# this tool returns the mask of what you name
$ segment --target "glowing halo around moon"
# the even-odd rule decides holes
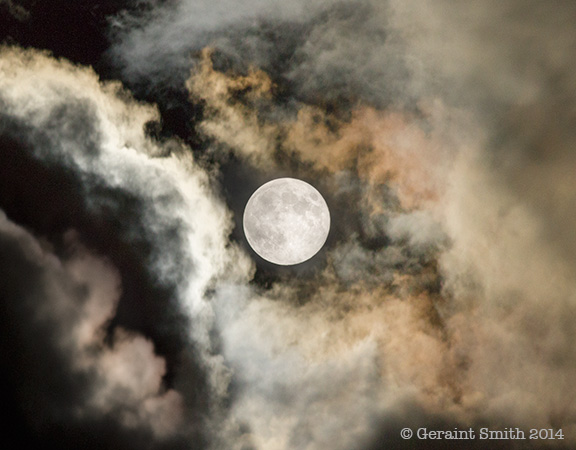
[[[280,265],[293,265],[301,263],[313,257],[323,246],[327,239],[330,228],[330,215],[328,207],[322,195],[311,185],[301,180],[292,178],[279,178],[268,182],[259,187],[252,195],[246,205],[243,218],[244,233],[250,246],[259,256],[268,261]]]

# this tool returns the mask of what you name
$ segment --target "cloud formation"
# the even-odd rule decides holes
[[[76,298],[63,296],[61,309],[50,302],[36,308],[48,315],[54,328],[76,326],[61,339],[69,340],[70,351],[79,353],[73,360],[80,371],[95,372],[94,396],[85,402],[105,418],[111,414],[128,427],[138,427],[143,423],[160,436],[180,431],[178,424],[185,423],[182,404],[188,401],[193,412],[203,396],[214,400],[216,409],[227,379],[226,369],[217,355],[212,355],[210,333],[213,314],[204,294],[216,276],[242,280],[250,270],[250,264],[225,242],[229,229],[229,215],[211,189],[209,177],[195,166],[189,154],[175,140],[159,146],[144,135],[145,123],[158,117],[155,109],[132,100],[118,83],[101,83],[93,72],[53,58],[42,52],[2,48],[0,96],[3,107],[3,135],[7,161],[17,162],[22,170],[45,179],[48,196],[26,190],[17,194],[24,180],[12,179],[16,187],[6,184],[7,201],[11,193],[23,202],[53,202],[52,207],[77,226],[80,242],[85,238],[98,251],[110,252],[113,262],[119,264],[121,275],[126,284],[118,306],[154,311],[154,304],[164,305],[161,315],[138,320],[116,311],[120,283],[115,275],[88,257],[87,261],[74,259],[54,278],[67,277],[77,284],[88,283],[90,293],[85,301],[86,312],[74,318],[66,318]],[[164,361],[155,355],[150,341],[118,326],[123,322],[146,331],[149,325],[178,327],[177,316],[186,317],[187,330],[155,331],[158,339],[173,339],[181,332],[178,357],[183,363],[190,358],[188,370],[197,372],[171,375],[186,390],[187,381],[178,379],[192,376],[204,388],[200,396],[190,391],[187,400],[174,390],[154,395],[163,389]],[[35,225],[57,242],[61,216],[51,214]],[[199,410],[193,427],[198,434],[210,415]],[[92,348],[101,346],[108,338],[110,347],[91,357]],[[38,245],[32,236],[20,230],[32,247]],[[113,329],[100,330],[114,318]],[[19,204],[10,204],[11,210],[17,211]],[[133,298],[141,292],[149,297]],[[135,280],[146,285],[133,286]],[[31,258],[34,264],[42,255]],[[59,188],[51,191],[53,182]]]
[[[205,61],[187,86],[207,104],[207,115],[198,128],[256,166],[285,164],[282,154],[324,172],[324,184],[335,187],[342,171],[351,170],[366,186],[356,211],[361,215],[361,232],[378,236],[385,246],[366,248],[359,237],[350,236],[328,252],[329,266],[310,292],[301,286],[271,294],[304,305],[281,315],[290,317],[303,307],[307,312],[296,321],[302,327],[289,336],[307,335],[304,339],[283,337],[281,341],[305,348],[314,340],[305,330],[330,330],[348,344],[369,335],[383,348],[380,364],[408,384],[404,388],[421,390],[417,397],[449,415],[454,412],[474,423],[487,420],[527,427],[563,423],[566,430],[574,426],[571,402],[562,394],[572,390],[566,383],[571,378],[573,354],[565,345],[573,327],[559,325],[573,315],[573,260],[563,248],[572,248],[574,239],[561,231],[566,224],[575,224],[566,167],[574,167],[570,151],[571,133],[566,116],[557,121],[543,115],[542,110],[566,114],[564,103],[559,103],[549,89],[561,89],[565,99],[571,99],[569,83],[551,83],[554,71],[569,74],[572,68],[565,56],[575,34],[561,27],[561,38],[547,39],[553,28],[545,29],[560,13],[539,10],[546,18],[536,35],[542,40],[537,48],[560,45],[558,61],[531,62],[532,51],[521,49],[529,26],[537,20],[536,12],[526,12],[505,22],[503,10],[513,6],[482,7],[475,19],[480,27],[506,27],[514,33],[509,41],[489,33],[485,36],[463,34],[460,8],[448,13],[448,5],[421,5],[430,15],[411,5],[392,5],[390,26],[409,55],[443,78],[437,80],[413,69],[406,85],[420,96],[419,114],[381,113],[362,106],[344,118],[328,115],[316,105],[274,102],[272,84],[260,73],[250,69],[247,75],[232,75],[209,68]],[[333,323],[309,325],[308,319],[343,316],[352,336]],[[347,283],[347,290],[328,293],[322,284]],[[245,147],[235,129],[258,136]],[[207,89],[198,80],[219,79],[219,91]],[[521,72],[506,60],[508,53],[516,51]],[[418,283],[414,279],[406,252],[415,256]],[[360,305],[367,305],[376,326],[362,316]],[[431,306],[423,316],[416,305],[418,297]],[[492,56],[492,68],[479,58],[477,49]],[[426,378],[406,370],[414,366],[428,369]],[[392,338],[377,332],[378,327],[396,329]],[[403,306],[392,314],[386,309],[401,298]],[[534,50],[535,60],[551,57],[550,52]],[[423,332],[430,344],[413,339]],[[279,319],[258,319],[257,323],[278,323]],[[408,320],[413,313],[422,318],[422,323]],[[421,34],[410,34],[411,28],[421,25]],[[323,306],[310,313],[316,300]],[[292,388],[304,399],[302,389]],[[383,376],[380,388],[388,387]],[[394,367],[395,351],[400,362]],[[420,350],[431,359],[426,363]],[[396,255],[394,241],[400,242]]]
[[[34,410],[33,418],[40,423],[53,420],[50,414],[63,415],[70,421],[97,420],[107,416],[115,417],[125,428],[148,431],[161,438],[174,434],[181,425],[181,397],[174,390],[162,388],[162,378],[165,374],[165,361],[154,353],[154,345],[142,336],[117,328],[110,344],[106,342],[105,324],[113,318],[121,287],[118,275],[109,263],[90,254],[76,242],[74,232],[66,236],[72,255],[64,262],[22,228],[12,223],[2,214],[1,230],[3,255],[4,292],[18,290],[18,294],[6,299],[17,321],[25,310],[30,316],[26,321],[17,324],[31,341],[21,350],[28,358],[29,369],[36,370],[35,378],[27,378],[21,391],[27,407]],[[60,360],[57,374],[52,374],[46,379],[50,357],[34,349],[38,345],[47,347],[55,360]],[[82,396],[67,399],[70,404],[58,411],[50,411],[54,406],[50,401],[63,402],[72,391],[84,387]],[[32,276],[26,289],[22,289],[20,275],[11,265],[27,267]],[[52,392],[46,405],[37,404],[39,398],[56,385],[65,388],[64,392]],[[46,338],[49,343],[38,341]]]
[[[415,444],[398,439],[403,426],[563,428],[566,440],[557,444],[572,447],[576,438],[576,412],[573,403],[575,310],[574,61],[570,57],[576,38],[571,21],[575,7],[567,1],[554,7],[533,2],[252,2],[243,9],[227,2],[145,2],[110,18],[108,59],[118,74],[139,95],[160,103],[158,108],[137,101],[117,82],[100,82],[95,72],[33,50],[3,47],[0,58],[2,161],[18,165],[18,176],[1,177],[2,235],[8,262],[18,262],[19,274],[34,269],[37,291],[27,312],[14,309],[25,329],[45,330],[47,354],[53,355],[27,371],[42,373],[52,364],[60,369],[37,392],[63,378],[69,391],[53,390],[40,408],[50,421],[106,421],[121,447],[145,443],[158,448],[365,449]],[[329,201],[334,228],[320,257],[294,269],[270,267],[255,257],[250,260],[239,219],[250,188],[281,174],[312,180]],[[167,111],[195,110],[185,117],[195,136],[183,136],[194,148],[166,135]],[[32,315],[37,315],[48,324],[24,325]],[[22,288],[17,276],[4,293]],[[32,337],[17,338],[25,350]]]

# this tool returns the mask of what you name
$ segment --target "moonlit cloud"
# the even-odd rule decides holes
[[[574,49],[573,4],[561,1],[555,6],[536,2],[356,1],[279,2],[254,0],[245,4],[181,0],[164,4],[145,0],[105,16],[109,46],[92,70],[43,51],[4,45],[0,51],[0,167],[12,167],[0,179],[1,292],[7,299],[2,316],[23,357],[7,365],[28,375],[22,380],[24,414],[43,426],[73,424],[76,430],[106,430],[104,444],[110,448],[371,449],[435,443],[399,439],[402,427],[445,429],[476,427],[563,428],[567,447],[576,439],[574,320],[576,308],[576,192],[574,188]],[[325,197],[331,211],[332,229],[325,248],[311,261],[293,268],[277,268],[263,262],[247,248],[240,222],[246,200],[258,185],[280,175],[310,180]]]
[[[148,249],[144,264],[151,269],[151,283],[159,283],[171,290],[180,310],[187,315],[193,324],[185,339],[193,341],[199,353],[204,354],[200,364],[210,373],[206,381],[216,398],[226,382],[226,371],[219,357],[211,356],[209,337],[213,312],[203,296],[213,278],[220,275],[232,279],[243,279],[251,266],[226,246],[225,237],[229,229],[229,216],[211,190],[209,177],[197,168],[177,142],[169,142],[162,148],[143,136],[144,123],[157,117],[154,109],[129,99],[118,84],[101,84],[93,72],[51,58],[40,52],[3,48],[0,66],[3,76],[0,87],[4,116],[22,128],[30,130],[27,139],[33,158],[48,166],[72,171],[83,181],[81,194],[84,212],[96,218],[119,214],[125,206],[114,191],[121,190],[132,213],[116,230],[125,242],[137,247],[147,243]],[[76,327],[65,337],[78,355],[74,360],[81,370],[100,373],[101,381],[95,380],[96,391],[88,406],[105,415],[119,409],[120,421],[130,427],[146,423],[159,435],[173,432],[184,419],[178,411],[182,402],[178,393],[169,390],[157,397],[165,371],[164,362],[154,355],[153,344],[143,338],[117,329],[112,338],[112,348],[93,358],[90,354],[92,347],[102,345],[105,335],[100,328],[113,318],[118,295],[106,280],[114,275],[102,275],[88,263],[72,262],[68,270],[80,281],[94,283],[97,290],[86,301],[86,313],[76,319]],[[71,307],[64,298],[61,308],[50,304],[39,306],[39,310],[49,309],[55,327]]]

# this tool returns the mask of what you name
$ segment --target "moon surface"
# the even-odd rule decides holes
[[[330,215],[328,207],[322,195],[311,185],[301,180],[292,178],[278,178],[264,184],[253,193],[245,208],[243,219],[244,232],[249,244],[256,253],[264,259],[277,265],[292,265],[301,263],[309,259],[319,251],[326,241],[330,228]]]

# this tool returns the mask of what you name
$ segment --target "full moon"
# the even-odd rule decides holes
[[[301,263],[309,259],[319,251],[326,241],[330,227],[330,216],[328,207],[322,195],[312,186],[304,181],[292,178],[279,178],[266,183],[256,190],[248,201],[244,212],[243,221],[244,230],[248,243],[257,254],[267,261],[280,265],[292,265]]]

